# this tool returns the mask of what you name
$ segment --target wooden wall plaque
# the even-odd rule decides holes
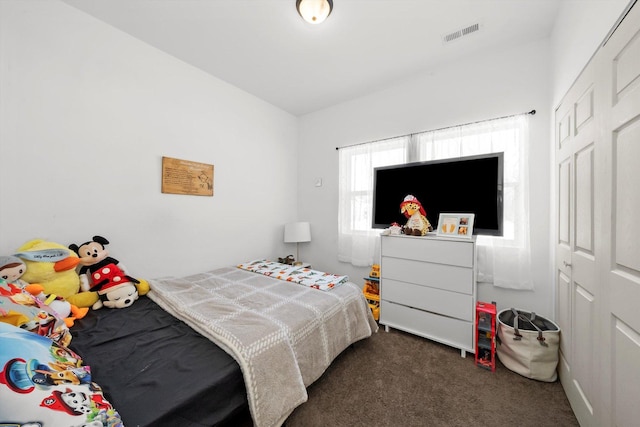
[[[162,156],[162,193],[207,196],[213,196],[214,170],[214,165],[173,158]]]

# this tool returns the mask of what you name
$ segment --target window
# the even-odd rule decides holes
[[[339,152],[339,253],[339,260],[358,266],[371,266],[377,258],[376,251],[380,230],[371,229],[373,182],[373,169],[377,167],[403,163],[459,157],[504,151],[504,233],[503,237],[477,236],[478,264],[478,281],[491,282],[496,286],[519,289],[532,289],[530,258],[528,192],[528,115],[519,115],[509,117],[414,134],[401,137],[341,148]]]

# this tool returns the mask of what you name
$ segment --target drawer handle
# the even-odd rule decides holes
[[[565,261],[563,261],[564,266],[567,267],[571,267],[572,265],[572,264]]]

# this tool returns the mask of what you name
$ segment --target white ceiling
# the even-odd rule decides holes
[[[403,80],[430,73],[438,66],[465,56],[503,49],[550,36],[562,0],[334,0],[334,11],[322,25],[313,25],[305,23],[296,12],[294,0],[62,0],[67,3],[151,45],[203,70],[296,116],[315,111],[386,88]],[[477,23],[481,26],[479,31],[445,44],[442,36]]]

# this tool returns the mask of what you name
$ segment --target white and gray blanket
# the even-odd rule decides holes
[[[352,343],[370,336],[378,328],[360,288],[350,281],[326,292],[233,267],[229,267],[180,278],[171,277],[151,280],[149,297],[171,314],[180,319],[225,350],[239,363],[243,373],[251,414],[256,427],[280,426],[295,408],[307,400],[306,387],[318,379],[337,356]]]

